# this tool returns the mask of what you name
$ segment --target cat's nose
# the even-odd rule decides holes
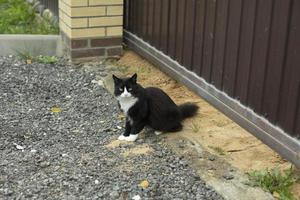
[[[130,94],[123,94],[120,96],[125,97],[130,97]]]

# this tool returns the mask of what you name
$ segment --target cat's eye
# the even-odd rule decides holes
[[[128,91],[132,91],[132,88],[128,88]]]
[[[119,91],[123,91],[123,88],[119,88]]]

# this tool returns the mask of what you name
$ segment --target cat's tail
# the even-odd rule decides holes
[[[178,106],[178,107],[181,113],[182,119],[188,118],[191,117],[195,116],[199,108],[196,104],[190,103],[185,103]]]

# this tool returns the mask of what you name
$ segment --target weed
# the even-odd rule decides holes
[[[32,56],[29,52],[25,51],[17,51],[18,56],[22,59],[28,62],[28,61],[33,62],[37,62],[45,64],[53,64],[57,62],[58,61],[57,57],[53,56],[48,56],[42,55],[36,56]]]
[[[47,20],[40,19],[36,14],[33,8],[26,1],[22,0],[0,0],[0,34],[58,34],[59,30],[58,26],[51,23]]]
[[[21,59],[26,60],[33,60],[34,56],[33,56],[27,51],[22,51],[22,52],[17,50],[17,52],[16,50],[17,54]]]
[[[225,149],[224,151],[221,147],[220,149],[220,147],[208,146],[210,148],[220,155],[226,155]]]
[[[47,64],[53,64],[57,62],[57,57],[53,56],[47,56],[40,55],[39,57],[38,55],[35,59],[37,62]]]
[[[282,171],[278,168],[273,168],[275,169],[269,169],[258,171],[249,172],[248,174],[250,178],[250,182],[249,185],[253,186],[257,186],[262,188],[267,191],[268,191],[276,197],[278,193],[278,198],[281,200],[293,200],[294,198],[291,192],[290,191],[290,187],[299,180],[299,177],[296,177],[293,172],[292,168]]]
[[[199,125],[194,121],[192,121],[192,126],[191,124],[192,128],[192,129],[194,133],[198,133],[200,129]]]

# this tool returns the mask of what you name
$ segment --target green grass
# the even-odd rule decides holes
[[[27,3],[23,0],[0,0],[0,34],[58,34],[59,30],[58,26],[51,24],[48,20],[43,20],[37,16],[33,8]]]
[[[35,60],[40,63],[49,64],[53,64],[57,62],[57,57],[53,56],[47,56],[39,55],[41,56],[37,56],[34,60]]]
[[[250,182],[249,185],[253,186],[257,186],[262,188],[267,191],[268,191],[275,196],[277,196],[281,200],[293,200],[294,198],[291,192],[290,191],[291,186],[299,180],[299,175],[295,175],[293,172],[292,168],[288,169],[289,170],[280,171],[280,169],[276,168],[274,169],[269,169],[258,171],[249,172],[248,174],[250,178]]]
[[[58,61],[57,57],[53,56],[44,56],[46,55],[32,56],[30,53],[26,52],[20,52],[18,51],[17,53],[20,58],[28,62],[28,61],[33,62],[37,62],[45,64],[53,64],[57,62]]]

